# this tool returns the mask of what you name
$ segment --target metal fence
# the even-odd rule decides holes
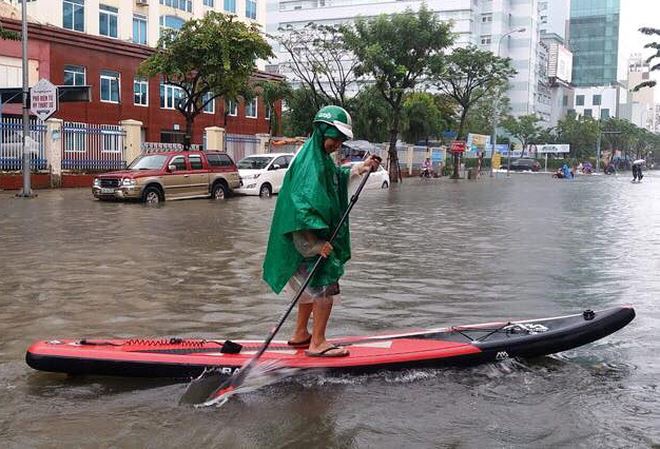
[[[7,171],[12,171],[21,170],[23,166],[23,144],[22,140],[23,132],[23,125],[22,118],[4,117],[0,123],[0,170]],[[28,150],[31,154],[31,170],[45,170],[48,165],[45,154],[45,147],[44,142],[46,134],[46,126],[35,118],[31,118],[30,123],[30,132],[26,144]]]
[[[97,124],[90,124],[75,122],[65,122],[62,129],[62,170],[78,170],[101,171],[123,169],[126,165],[124,142],[125,132],[119,125]]]
[[[256,136],[251,136],[232,134],[225,134],[225,150],[236,162],[248,155],[256,154],[260,145],[260,141]]]

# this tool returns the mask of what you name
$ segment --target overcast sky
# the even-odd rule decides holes
[[[642,47],[647,43],[653,41],[660,41],[660,36],[647,36],[637,30],[642,27],[647,27],[660,28],[660,0],[621,0],[619,55],[619,71],[618,75],[619,79],[625,79],[628,59],[631,53],[641,53],[643,57],[649,57],[654,51]],[[655,94],[657,102],[660,98],[660,89],[656,88]],[[655,71],[653,77],[660,81],[660,71]],[[660,60],[655,59],[654,62],[660,62]]]

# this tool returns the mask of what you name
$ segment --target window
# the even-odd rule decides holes
[[[214,114],[215,112],[215,99],[214,99],[204,106],[203,111],[205,113]],[[202,102],[205,103],[213,96],[213,92],[207,92],[202,98]]]
[[[236,0],[224,0],[224,10],[228,12],[235,13],[236,13]]]
[[[67,138],[63,139],[64,147],[64,152],[75,153],[86,153],[86,144],[87,140],[86,125],[81,123],[75,123],[69,130]]]
[[[584,109],[584,117],[590,117],[594,116],[592,114],[592,109]]]
[[[584,102],[585,96],[583,95],[577,95],[576,98],[576,106],[584,106]]]
[[[232,162],[230,158],[226,155],[220,154],[207,154],[207,158],[210,165],[216,167],[231,166]]]
[[[256,18],[256,0],[246,0],[246,11],[245,13],[246,17],[255,20]]]
[[[160,4],[182,10],[183,11],[192,12],[192,0],[160,0]]]
[[[199,170],[203,169],[203,165],[202,163],[201,156],[197,154],[192,154],[194,155],[188,155],[189,159],[191,170]]]
[[[160,30],[162,35],[163,28],[164,29],[180,30],[183,26],[185,22],[183,19],[175,16],[166,16],[160,16]]]
[[[100,4],[99,7],[99,34],[105,36],[116,38],[118,37],[117,23],[118,19],[118,8]]]
[[[76,31],[84,32],[84,0],[63,0],[63,28]]]
[[[101,101],[103,102],[120,103],[119,91],[120,93],[120,76],[119,72],[104,70],[102,70],[100,78],[101,92]]]
[[[117,153],[121,153],[123,147],[120,145],[121,139],[120,140],[121,133],[116,131],[108,130],[102,130],[102,142],[101,140],[102,146],[101,151],[104,152]]]
[[[160,88],[160,107],[164,109],[175,109],[177,103],[179,99],[183,97],[183,91],[180,87],[167,84],[161,83]]]
[[[176,170],[185,170],[187,169],[185,161],[184,156],[174,156],[170,161],[168,165],[174,165],[176,168]]]
[[[147,20],[146,16],[139,15],[135,14],[133,17],[133,41],[134,43],[146,45],[147,43]]]
[[[64,65],[64,77],[63,84],[66,85],[80,86],[85,85],[86,76],[85,67],[76,65]]]
[[[487,23],[492,22],[492,14],[483,14],[481,19],[482,21],[482,23]]]
[[[600,117],[602,120],[606,120],[610,118],[610,113],[609,108],[605,108],[600,111]]]
[[[266,120],[270,120],[271,118],[271,107],[269,106],[265,106],[265,118]]]
[[[485,44],[484,45],[492,43],[491,42],[491,36],[489,35],[482,35],[481,38],[481,44]]]
[[[212,7],[210,8],[214,7],[214,0],[203,0],[203,5],[205,6]]]
[[[562,106],[568,106],[568,96],[566,95],[564,95],[562,99]]]
[[[272,167],[277,164],[278,166],[279,164],[280,168],[288,168],[288,162],[286,157],[284,156],[280,156],[275,160],[271,166],[271,169],[273,169]]]
[[[246,109],[245,114],[247,118],[257,118],[257,98],[255,98],[250,101],[246,103]]]
[[[601,105],[601,100],[602,102],[601,95],[593,95],[592,101],[592,105],[596,106],[597,105]]]
[[[237,116],[238,112],[237,104],[235,101],[229,100],[226,103],[226,114],[230,116]]]
[[[148,81],[143,78],[134,78],[134,104],[141,106],[148,106]]]

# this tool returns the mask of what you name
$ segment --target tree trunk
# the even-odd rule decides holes
[[[193,130],[194,117],[190,115],[187,115],[186,118],[186,132],[185,132],[183,145],[184,147],[184,151],[189,151],[191,147],[191,145]]]
[[[389,170],[390,182],[396,183],[402,180],[401,172],[398,157],[396,146],[398,136],[399,118],[398,113],[394,112],[392,120],[390,124],[390,133],[388,154],[389,156]]]
[[[466,118],[467,116],[467,108],[464,107],[461,114],[459,128],[458,133],[456,138],[460,140],[463,136]],[[450,179],[459,179],[460,175],[459,174],[459,163],[460,159],[458,153],[453,153],[454,171]]]

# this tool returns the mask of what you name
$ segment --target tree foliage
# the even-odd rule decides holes
[[[404,95],[411,91],[423,80],[431,76],[433,71],[442,67],[443,53],[453,42],[450,23],[440,22],[426,6],[422,5],[416,13],[409,9],[402,14],[382,15],[367,20],[362,18],[357,19],[353,26],[344,26],[342,30],[347,47],[357,58],[359,62],[355,70],[358,76],[364,75],[373,80],[376,87],[389,106],[391,113],[389,127],[389,145],[390,177],[395,182],[400,179],[400,173],[396,150],[396,142],[399,135]]]
[[[358,88],[356,70],[358,62],[346,48],[343,35],[337,27],[309,23],[304,28],[294,28],[290,26],[284,29],[280,28],[278,35],[272,36],[289,55],[289,60],[281,64],[281,69],[292,74],[294,82],[300,83],[302,87],[307,89],[317,110],[328,104],[335,104],[352,111],[353,94]]]
[[[356,96],[354,104],[353,122],[353,132],[356,139],[364,139],[373,142],[384,142],[388,140],[389,136],[389,124],[391,120],[391,110],[389,106],[378,90],[375,86],[368,86],[360,91],[360,93]]]
[[[281,130],[280,121],[275,108],[276,102],[285,101],[291,98],[293,91],[290,85],[287,81],[262,81],[257,84],[257,89],[261,92],[261,96],[265,106],[270,111],[269,130],[269,134],[273,135],[278,135]]]
[[[406,96],[403,105],[402,136],[405,141],[409,143],[415,143],[421,140],[428,140],[432,138],[437,138],[441,135],[441,131],[446,128],[442,114],[433,95],[423,92],[415,92]]]
[[[653,49],[656,52],[645,61],[650,64],[654,59],[659,59],[655,64],[651,66],[651,71],[660,70],[660,39],[659,41],[647,43],[644,47],[645,48]],[[643,33],[643,34],[653,36],[653,35],[660,36],[660,28],[653,28],[645,27],[638,30]],[[648,87],[653,88],[656,84],[656,80],[648,80],[643,82],[636,86],[633,90],[637,91],[644,87]]]
[[[598,138],[599,130],[599,125],[597,121],[590,117],[579,116],[578,118],[575,114],[570,114],[559,121],[556,128],[557,142],[570,144],[570,156],[578,158],[595,154],[595,146]]]
[[[176,109],[186,118],[186,138],[183,145],[189,146],[194,120],[203,110],[206,105],[218,97],[233,99],[243,95],[250,95],[248,88],[250,77],[256,69],[256,60],[273,56],[271,48],[261,35],[257,25],[244,23],[231,16],[216,12],[209,12],[201,19],[188,20],[180,30],[164,29],[155,52],[140,65],[139,73],[148,76],[162,75],[164,83],[182,88],[183,94],[176,105]]]
[[[6,30],[3,28],[1,22],[0,24],[0,39],[7,40],[20,40],[21,38],[21,34],[12,31]]]
[[[447,58],[446,62],[442,68],[436,71],[437,75],[435,83],[439,90],[453,99],[461,109],[458,131],[458,139],[466,137],[466,121],[471,108],[487,95],[498,92],[516,72],[511,66],[510,60],[495,56],[492,52],[480,49],[473,46],[462,48],[456,48]]]
[[[522,151],[521,156],[524,156],[528,144],[537,142],[541,128],[538,124],[541,118],[534,114],[529,114],[518,117],[508,116],[502,121],[502,125],[510,134],[521,142],[522,146]]]
[[[311,134],[312,130],[312,125],[313,119],[318,109],[313,100],[314,95],[310,89],[302,87],[292,91],[291,95],[285,102],[286,107],[283,111],[282,126],[285,135],[292,136],[306,136]]]

